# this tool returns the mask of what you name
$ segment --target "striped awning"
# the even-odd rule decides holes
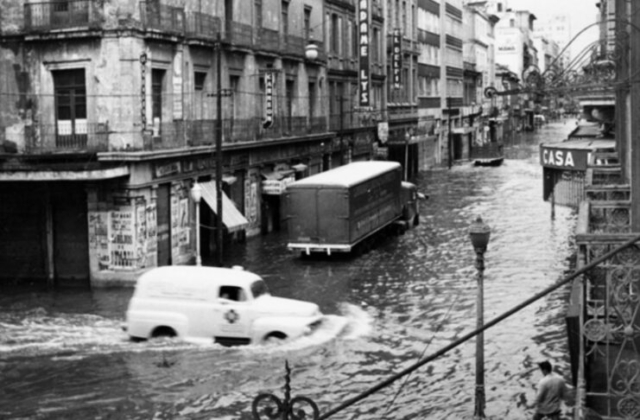
[[[249,223],[247,219],[242,214],[224,192],[222,192],[222,213],[223,221],[229,232],[232,232],[244,229]],[[214,181],[209,181],[211,182],[200,183],[202,190],[202,196],[205,201],[212,210],[212,211],[217,212],[217,199],[216,186]]]

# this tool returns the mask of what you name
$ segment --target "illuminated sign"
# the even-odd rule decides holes
[[[369,30],[370,10],[369,0],[359,0],[358,30],[359,42],[358,40],[359,50],[359,82],[360,88],[359,95],[360,97],[359,102],[360,106],[370,106],[370,72],[369,68],[370,44]]]
[[[392,66],[392,81],[394,89],[401,89],[401,69],[402,65],[401,60],[401,44],[402,40],[401,36],[401,32],[399,28],[395,28],[393,33],[392,54],[392,58],[391,62]]]
[[[267,72],[264,77],[265,83],[265,114],[263,124],[263,128],[270,128],[273,124],[274,111],[273,110],[273,92],[275,85],[275,75],[271,72]]]

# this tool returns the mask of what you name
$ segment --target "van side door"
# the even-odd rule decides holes
[[[251,335],[251,326],[253,318],[253,308],[252,301],[247,293],[243,288],[236,286],[221,286],[219,289],[219,294],[216,300],[214,319],[215,326],[214,337],[224,337],[244,339],[249,339]]]

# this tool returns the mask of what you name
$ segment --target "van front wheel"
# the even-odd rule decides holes
[[[267,344],[278,344],[287,339],[287,335],[281,332],[273,332],[271,333],[270,333],[265,337],[264,342]]]

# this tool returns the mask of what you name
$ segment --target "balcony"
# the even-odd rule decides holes
[[[256,46],[262,50],[277,53],[281,51],[280,44],[280,36],[279,31],[265,28],[259,28],[257,32]]]
[[[132,126],[120,125],[112,127],[105,123],[96,123],[77,120],[72,126],[70,122],[62,122],[57,125],[40,124],[25,127],[23,136],[19,140],[13,139],[16,144],[16,155],[78,154],[91,154],[99,152],[114,151],[132,152],[137,151],[155,151],[215,145],[216,120],[203,120],[158,121],[143,131],[137,123]],[[326,117],[317,117],[295,116],[293,117],[276,117],[271,127],[264,128],[262,118],[234,119],[225,119],[222,123],[222,144],[249,142],[326,133],[328,129]],[[0,131],[4,131],[6,127],[0,127]]]
[[[305,49],[307,44],[307,40],[302,37],[291,35],[286,35],[284,38],[285,43],[284,50],[286,54],[296,56],[305,56]]]
[[[103,22],[102,8],[96,4],[93,0],[76,0],[74,1],[31,3],[24,4],[24,23],[26,32],[45,32],[58,30],[81,29],[88,29],[99,28]]]
[[[253,27],[249,25],[231,21],[225,21],[225,40],[231,45],[236,47],[245,48],[253,48]]]
[[[108,150],[109,128],[107,124],[101,123],[93,123],[78,120],[72,125],[70,122],[65,124],[62,122],[57,125],[51,125],[41,124],[25,128],[24,154],[80,153],[92,153]]]
[[[185,32],[185,13],[183,8],[165,5],[152,2],[143,2],[140,3],[141,13],[141,19],[145,29],[176,35],[183,35]]]
[[[186,15],[186,37],[192,39],[201,39],[216,42],[218,35],[222,30],[221,18],[198,12],[191,12]]]

